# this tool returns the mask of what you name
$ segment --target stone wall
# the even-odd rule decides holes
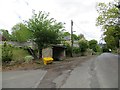
[[[9,44],[20,47],[27,46],[31,46],[29,47],[34,48],[34,43],[32,42],[21,42],[23,43],[18,42],[8,41],[0,41],[0,44],[4,44],[6,42],[8,44]]]

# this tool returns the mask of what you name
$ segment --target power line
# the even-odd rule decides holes
[[[84,33],[85,29],[83,32],[83,29],[82,29],[74,22],[73,21],[74,25],[76,25],[77,28],[81,30],[82,30],[82,33],[89,37],[92,37],[89,35],[85,32]]]

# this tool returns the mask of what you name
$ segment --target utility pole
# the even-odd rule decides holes
[[[71,57],[73,57],[73,21],[71,19]]]

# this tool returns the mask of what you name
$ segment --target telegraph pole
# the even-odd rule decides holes
[[[73,57],[73,21],[71,19],[71,57]]]

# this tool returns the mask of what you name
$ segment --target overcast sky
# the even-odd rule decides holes
[[[102,34],[101,30],[100,28],[95,26],[96,20],[96,19],[98,15],[96,11],[96,3],[101,2],[105,2],[114,1],[112,0],[0,0],[0,12],[1,10],[0,19],[0,29],[6,29],[10,31],[11,31],[11,29],[15,24],[24,20],[28,20],[32,15],[32,10],[33,8],[36,12],[41,11],[50,12],[50,16],[51,18],[55,18],[58,21],[66,23],[65,26],[66,31],[70,32],[70,22],[72,19],[74,23],[73,30],[77,32],[73,32],[78,35],[79,34],[84,34],[86,39],[88,40],[95,39],[99,41]]]

